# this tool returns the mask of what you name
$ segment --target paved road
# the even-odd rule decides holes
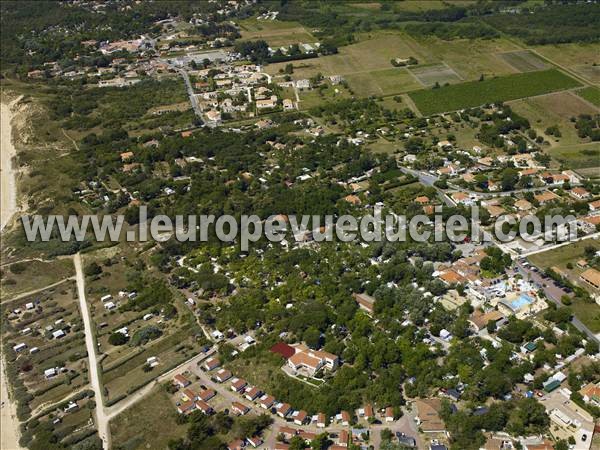
[[[86,348],[88,355],[90,384],[95,393],[96,413],[96,418],[98,433],[102,441],[105,450],[110,448],[110,432],[108,420],[105,414],[104,404],[101,386],[99,369],[97,361],[96,345],[93,331],[91,318],[85,294],[85,281],[82,264],[81,257],[78,252],[73,259],[75,267],[78,292],[81,314],[83,321],[85,334]]]
[[[202,113],[199,105],[195,96],[193,88],[191,82],[187,73],[185,69],[178,69],[178,71],[181,75],[183,77],[191,104],[193,109],[196,116],[202,119]]]
[[[134,393],[129,395],[124,399],[109,407],[105,408],[105,413],[108,419],[111,420],[149,394],[155,386],[163,382],[171,379],[175,374],[180,373],[186,370],[190,370],[205,359],[213,355],[218,348],[213,347],[205,353],[201,353],[184,362],[176,367],[166,372],[154,379]]]
[[[562,187],[558,184],[548,184],[543,186],[511,190],[509,191],[486,192],[476,191],[465,189],[448,182],[448,186],[456,190],[477,196],[479,198],[486,198],[504,196],[508,196],[515,194],[529,192],[535,192],[553,188]],[[408,173],[418,178],[421,183],[428,186],[433,186],[435,182],[439,179],[439,177],[428,172],[411,169],[404,167],[399,167],[403,172]],[[577,186],[581,183],[571,183],[571,186]]]

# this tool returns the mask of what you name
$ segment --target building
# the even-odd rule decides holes
[[[591,197],[591,194],[585,189],[580,187],[576,187],[572,189],[571,189],[569,193],[573,197],[578,200],[583,200],[587,199]]]
[[[582,280],[587,284],[591,286],[596,289],[600,289],[600,271],[593,268],[589,268],[580,275],[581,280]]]
[[[231,390],[235,392],[240,392],[247,386],[247,382],[245,380],[237,378],[233,378],[231,382]]]
[[[326,417],[324,413],[319,413],[317,416],[316,426],[319,428],[324,428],[326,425],[327,421]]]
[[[218,382],[222,383],[226,381],[232,377],[232,373],[228,370],[222,369],[217,372],[215,378]]]
[[[393,407],[387,407],[385,410],[385,421],[388,422],[393,422],[394,420],[394,411]]]
[[[431,399],[417,399],[415,402],[417,413],[416,420],[421,429],[425,433],[445,433],[445,426],[439,414],[441,407],[441,400],[433,398]]]
[[[188,380],[184,375],[178,374],[173,377],[174,384],[178,385],[180,388],[184,388],[190,385],[192,381]]]
[[[256,436],[254,437],[250,437],[246,439],[247,443],[254,448],[256,448],[263,444],[263,440]]]
[[[290,405],[286,403],[281,403],[276,407],[276,411],[277,415],[283,418],[285,418],[292,410],[291,405]]]
[[[277,97],[275,96],[271,96],[270,98],[262,100],[256,100],[256,108],[259,109],[266,109],[275,108],[277,105]]]
[[[479,310],[475,310],[470,316],[469,323],[473,329],[477,332],[479,332],[486,328],[488,323],[491,321],[496,323],[501,320],[505,319],[504,314],[498,310],[493,309],[485,313]]]
[[[203,401],[206,402],[216,396],[216,391],[215,391],[211,389],[206,389],[202,391],[198,394],[198,398]]]
[[[283,109],[286,111],[293,110],[295,109],[295,105],[293,101],[290,99],[284,99],[283,102]]]
[[[219,367],[221,364],[218,358],[210,358],[205,362],[204,367],[207,371],[210,371],[215,369]]]
[[[526,200],[525,199],[522,199],[515,201],[514,206],[520,211],[527,211],[531,209],[532,208],[532,204]]]
[[[227,449],[228,450],[244,450],[246,445],[245,441],[241,439],[237,439],[228,444]]]
[[[294,411],[294,413],[292,413],[291,417],[296,425],[302,425],[305,423],[307,416],[307,412],[303,410],[299,410],[301,411]]]
[[[452,194],[451,193],[451,197],[454,202],[458,204],[462,204],[467,206],[471,205],[475,202],[474,201],[467,193],[461,192],[456,192]]]
[[[245,398],[250,401],[253,401],[261,395],[262,395],[262,391],[258,388],[256,387],[252,387],[248,389],[247,389],[244,395]]]
[[[247,414],[250,410],[250,408],[243,404],[239,402],[233,402],[231,408],[232,412],[237,415],[243,415]]]
[[[196,393],[192,390],[188,388],[184,388],[182,392],[182,398],[186,401],[195,401],[199,398],[197,393]]]
[[[184,414],[192,411],[195,407],[195,405],[193,401],[188,401],[180,404],[177,408],[177,409],[180,414]]]
[[[305,371],[307,375],[312,376],[318,371],[323,368],[323,369],[332,371],[336,369],[339,363],[339,359],[337,356],[327,352],[313,350],[301,344],[295,347],[296,353],[288,359],[288,365],[294,372]]]
[[[372,315],[374,311],[374,307],[375,299],[369,295],[365,294],[354,293],[353,296],[356,302],[358,303],[359,307],[370,315]]]
[[[541,205],[545,204],[549,202],[558,200],[561,198],[560,197],[552,192],[548,191],[547,191],[542,192],[542,193],[534,195],[534,199]]]
[[[202,412],[206,415],[212,414],[214,411],[212,407],[207,403],[206,402],[201,400],[197,400],[195,403],[195,407],[196,409],[201,411]]]
[[[275,402],[275,398],[273,396],[265,394],[260,399],[259,403],[260,407],[267,410],[271,408]]]
[[[580,391],[584,401],[593,405],[600,408],[600,383],[589,383],[583,387]]]

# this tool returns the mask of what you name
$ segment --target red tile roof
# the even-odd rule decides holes
[[[279,354],[286,359],[290,358],[291,356],[295,354],[295,349],[287,344],[280,342],[271,347],[270,351]]]

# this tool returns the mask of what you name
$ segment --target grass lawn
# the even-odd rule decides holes
[[[574,169],[588,169],[591,171],[590,176],[594,175],[598,176],[598,167],[600,167],[600,146],[596,143],[589,143],[585,144],[581,144],[556,148],[548,150],[547,153],[564,165]]]
[[[584,247],[591,246],[600,251],[600,242],[594,239],[587,239],[575,243],[552,250],[530,256],[529,259],[532,263],[541,268],[546,268],[556,266],[569,275],[569,280],[581,287],[588,288],[579,278],[584,269],[577,267],[576,262],[584,257]],[[600,333],[600,307],[597,303],[593,302],[588,303],[580,300],[575,300],[570,306],[574,313],[593,333]],[[573,264],[573,269],[566,268],[568,263]]]
[[[413,92],[409,94],[421,112],[426,115],[478,106],[487,103],[512,100],[525,97],[529,97],[579,86],[579,82],[557,70],[552,70],[516,74],[495,78],[446,86],[436,89],[426,89]]]
[[[577,95],[578,95],[586,100],[599,107],[600,107],[600,88],[595,86],[591,86],[577,91]]]
[[[334,86],[327,84],[325,89],[316,89],[305,91],[299,93],[300,100],[299,109],[306,110],[320,105],[324,102],[333,103],[340,100],[349,98],[350,94],[347,89],[340,85]],[[294,96],[290,96],[290,98],[295,98]]]
[[[146,397],[122,413],[110,422],[113,445],[127,450],[153,448],[158,449],[167,448],[169,440],[175,439],[185,436],[187,425],[178,425],[176,421],[177,413],[170,400],[167,393],[161,387],[157,387]]]
[[[567,271],[566,264],[570,262],[574,264],[584,256],[584,248],[591,245],[600,251],[600,242],[594,239],[586,239],[575,243],[537,254],[531,255],[528,259],[534,264],[539,267],[544,268],[555,266]]]
[[[382,153],[391,155],[401,148],[401,144],[397,142],[391,142],[383,138],[379,138],[374,142],[368,144],[368,148],[375,153]]]
[[[580,319],[582,323],[588,327],[593,333],[600,333],[600,306],[594,302],[590,303],[579,300],[575,300],[570,306],[575,316]]]

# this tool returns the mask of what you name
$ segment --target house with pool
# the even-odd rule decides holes
[[[503,298],[497,298],[497,304],[498,310],[507,316],[514,315],[518,318],[522,319],[532,314],[535,314],[547,308],[547,303],[543,300],[538,298],[537,294],[533,291],[512,292],[508,294]]]

